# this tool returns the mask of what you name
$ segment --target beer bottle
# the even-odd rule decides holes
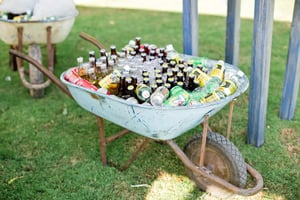
[[[128,85],[127,90],[128,97],[127,95],[128,99],[130,97],[134,97],[135,98],[136,97],[135,93],[135,89],[133,85]]]
[[[172,68],[174,68],[176,65],[177,64],[175,60],[170,60],[169,66]]]
[[[132,79],[131,83],[134,87],[135,89],[137,86],[138,78],[137,77],[134,73],[131,77]]]
[[[162,66],[162,72],[163,74],[167,73],[168,69],[168,64],[166,63],[165,62]]]
[[[175,80],[174,77],[171,77],[167,79],[167,83],[168,83],[172,86],[170,87],[174,87],[176,83],[175,84]]]
[[[156,80],[161,79],[162,79],[162,75],[160,74],[156,74],[155,77]]]
[[[88,81],[93,84],[93,85],[98,86],[97,81],[98,81],[94,71],[95,68],[89,68],[88,71]]]
[[[211,77],[207,74],[200,70],[200,69],[197,68],[193,70],[192,73],[196,75],[196,78],[200,87],[204,87],[209,81],[211,81],[212,77]],[[214,79],[217,79],[212,81],[213,82],[217,82],[215,83],[220,84],[221,80],[217,78]]]
[[[180,72],[181,70],[182,74],[185,67],[185,65],[183,64],[178,64],[178,68]]]
[[[81,78],[86,79],[88,79],[88,67],[87,65],[83,63],[83,57],[78,57],[77,60],[78,70],[78,74]]]
[[[146,53],[142,53],[141,56],[143,62],[146,62],[147,60],[147,54]]]
[[[194,83],[196,82],[194,82],[195,78],[195,75],[193,74],[189,74],[188,78],[187,87],[188,90],[193,91],[196,87]]]
[[[208,103],[220,100],[226,97],[225,93],[223,91],[217,90],[213,92],[214,93],[209,94],[204,98],[203,98],[199,101],[202,103]]]
[[[163,86],[170,90],[172,87],[173,86],[169,83],[165,83]]]
[[[107,54],[105,49],[100,49],[100,57],[104,57],[102,56],[107,57]]]
[[[135,40],[135,45],[137,45],[140,50],[141,44],[141,37],[136,37]]]
[[[127,90],[126,85],[126,81],[125,83],[126,79],[126,76],[123,74],[122,74],[120,79],[119,90],[118,95],[121,97],[125,95],[126,93],[126,88]]]
[[[96,61],[95,57],[89,57],[89,63],[91,68],[95,68],[96,66]]]
[[[149,55],[150,50],[149,49],[149,44],[144,44],[144,49],[146,54]]]
[[[202,99],[216,91],[220,86],[221,83],[224,78],[224,69],[225,71],[224,62],[220,60],[212,70],[210,74],[211,76],[208,75],[201,71],[202,70],[197,69],[197,71],[199,74],[197,78],[197,80],[201,89],[200,91],[194,91],[192,95],[192,96],[193,99],[202,102],[200,101],[204,101]]]
[[[182,88],[184,87],[184,82],[180,81],[179,81],[175,84],[178,86]]]
[[[134,87],[133,85],[129,85],[127,88],[127,90],[128,96],[127,94],[125,98],[126,100],[126,101],[134,104],[138,104],[139,103],[137,99],[136,98],[135,92],[134,91]]]
[[[219,79],[220,84],[224,79],[225,75],[225,67],[224,62],[223,60],[219,60],[216,64],[215,66],[212,70],[210,74],[211,77],[217,77],[215,78]]]
[[[154,83],[150,85],[152,93],[153,92],[154,92],[158,86],[156,85],[158,84]]]
[[[95,74],[97,78],[97,79],[101,79],[103,76],[101,69],[101,63],[102,65],[101,61],[97,61],[94,69]]]
[[[163,80],[162,79],[158,79],[157,78],[156,83],[158,87],[163,85]]]
[[[232,94],[237,90],[239,83],[238,77],[235,75],[234,75],[229,78],[230,79],[225,79],[224,83],[223,81],[222,83],[218,89],[220,91],[224,92],[226,96],[228,96]]]
[[[179,70],[179,68],[175,66],[175,67],[172,68],[173,75],[176,80],[176,78],[177,74]]]
[[[110,48],[110,56],[115,55],[117,55],[117,49],[115,45],[111,45]]]
[[[108,88],[107,88],[110,93],[110,94],[117,95],[118,95],[119,88],[119,84],[120,82],[119,77],[116,73],[112,73],[110,77],[110,81],[111,80],[109,85]]]
[[[122,51],[125,55],[125,57],[127,57],[127,53],[128,53],[126,48],[122,48],[121,53]]]
[[[95,51],[89,51],[89,57],[93,57],[96,58],[95,55]]]
[[[184,81],[184,77],[182,72],[178,72],[177,76],[176,77],[176,81],[179,82],[183,82]]]
[[[149,77],[145,77],[143,78],[143,82],[145,85],[149,85],[150,83],[150,78]]]

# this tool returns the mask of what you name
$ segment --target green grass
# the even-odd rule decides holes
[[[164,199],[204,199],[207,195],[199,190],[185,175],[184,166],[168,146],[153,142],[149,144],[146,150],[136,158],[128,170],[121,172],[115,168],[102,166],[100,160],[98,140],[98,129],[95,117],[83,109],[63,93],[53,84],[45,90],[45,98],[34,99],[29,95],[29,91],[22,86],[18,73],[9,69],[8,46],[0,41],[0,131],[0,199]],[[238,148],[247,162],[260,172],[264,179],[264,190],[253,199],[299,199],[299,160],[300,106],[298,101],[295,117],[290,121],[284,121],[278,117],[288,45],[290,24],[275,22],[274,26],[269,94],[265,138],[265,144],[259,148],[245,144],[247,131],[248,91],[237,100],[233,120],[232,141]],[[97,50],[94,46],[78,37],[81,30],[95,37],[107,47],[112,44],[122,47],[131,39],[141,35],[143,41],[161,46],[172,43],[178,51],[182,53],[182,33],[181,14],[177,13],[101,8],[79,8],[80,13],[68,38],[57,46],[57,62],[54,73],[58,77],[62,72],[76,64],[76,57],[81,56],[87,59],[89,50]],[[225,27],[225,17],[200,16],[199,42],[200,56],[206,56],[213,59],[224,59]],[[108,159],[120,163],[124,163],[137,144],[141,142],[141,137],[135,134],[131,134],[107,146]],[[249,76],[251,60],[252,32],[253,25],[251,20],[242,20],[241,27],[239,67]],[[224,134],[226,130],[226,119],[228,108],[226,107],[210,120],[211,128]],[[182,147],[189,138],[200,130],[196,128],[177,138],[176,142]],[[111,135],[121,128],[105,120],[106,135]],[[11,81],[7,81],[6,77],[11,77]]]

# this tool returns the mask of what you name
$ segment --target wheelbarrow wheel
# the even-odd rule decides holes
[[[247,179],[247,172],[246,165],[243,158],[237,148],[225,137],[217,133],[208,131],[207,136],[204,163],[204,169],[213,174],[234,185],[242,188],[245,187]],[[189,159],[196,165],[198,165],[200,158],[200,152],[202,141],[202,133],[200,133],[191,138],[186,144],[184,148],[184,152]],[[208,188],[212,183],[208,180],[204,178],[200,175],[195,173],[187,167],[185,167],[185,170],[190,179],[194,181],[198,187],[204,191],[207,191]]]

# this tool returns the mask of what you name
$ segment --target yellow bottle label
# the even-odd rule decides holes
[[[203,72],[199,69],[198,68],[192,71],[192,73],[196,75],[195,78],[196,76],[196,80],[201,88],[202,87],[212,78],[210,76]]]
[[[226,95],[227,96],[231,95],[232,94],[236,91],[237,87],[235,83],[233,81],[229,80],[225,80],[221,85],[218,90],[223,91]]]
[[[224,79],[225,72],[225,68],[224,64],[217,63],[216,67],[213,68],[210,74],[211,77],[216,77],[220,79],[222,82]]]

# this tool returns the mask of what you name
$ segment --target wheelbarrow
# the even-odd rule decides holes
[[[123,170],[127,169],[137,156],[147,145],[151,141],[158,141],[166,143],[174,152],[183,163],[188,177],[195,182],[198,187],[204,191],[217,195],[231,194],[233,193],[246,196],[255,194],[261,190],[263,186],[263,179],[259,172],[245,162],[241,154],[234,144],[229,141],[230,133],[234,100],[248,88],[248,78],[237,67],[226,63],[225,66],[227,72],[236,72],[243,74],[239,81],[241,85],[234,94],[218,101],[205,104],[177,107],[163,107],[130,103],[122,99],[112,95],[105,94],[85,88],[67,81],[64,75],[73,69],[67,70],[61,74],[60,80],[33,58],[15,50],[10,50],[11,54],[29,62],[35,66],[64,92],[83,108],[96,116],[99,129],[99,144],[102,164],[107,166],[106,146],[115,140],[129,133],[136,133],[144,138],[143,142],[120,169]],[[230,105],[228,117],[228,124],[226,137],[211,130],[208,124],[210,118],[228,104]],[[181,150],[174,140],[189,130],[199,125],[200,123],[203,127],[202,132],[192,137]],[[125,128],[125,129],[111,136],[105,136],[105,132],[103,123],[103,119],[105,119]],[[100,48],[104,47],[101,43],[94,38],[82,32],[80,36]],[[255,182],[251,187],[245,188],[248,173]],[[210,60],[212,63],[217,61]]]
[[[42,63],[42,54],[40,46],[42,44],[47,44],[47,50],[48,68],[50,71],[54,71],[55,55],[55,45],[65,40],[69,33],[74,23],[76,15],[72,16],[62,17],[46,20],[17,21],[4,19],[0,19],[0,39],[5,43],[9,45],[11,49],[15,49],[19,51],[23,52],[23,46],[28,44],[28,54],[36,60]],[[44,81],[43,75],[37,68],[30,64],[28,73],[24,68],[22,60],[18,59],[10,54],[10,67],[14,70],[18,70],[22,83],[25,87],[29,89],[32,97],[42,97],[44,94],[44,88],[48,87],[51,81],[49,80]],[[29,73],[29,80],[28,82],[26,75]]]

